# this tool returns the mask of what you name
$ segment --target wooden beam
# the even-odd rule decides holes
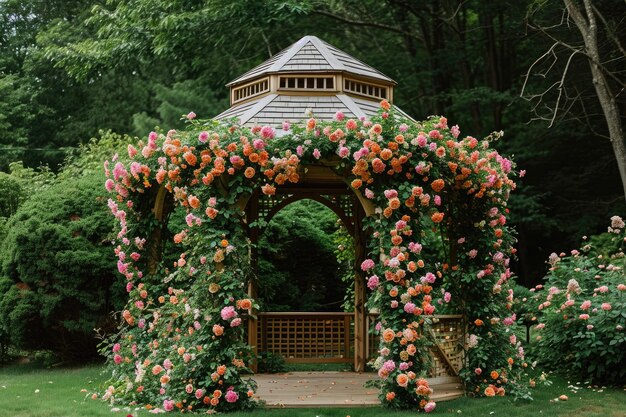
[[[354,267],[355,275],[354,291],[355,295],[354,340],[354,370],[362,373],[365,369],[367,358],[367,341],[368,333],[367,324],[366,297],[365,274],[361,271],[360,266],[366,256],[366,237],[363,230],[362,221],[364,213],[359,205],[355,205],[354,210],[354,234],[355,256],[355,263]]]
[[[254,309],[248,321],[248,345],[250,346],[255,357],[249,365],[252,372],[257,372],[258,368],[258,364],[256,358],[259,352],[258,324],[257,313]],[[256,247],[259,237],[259,229],[247,227],[247,231],[251,244],[249,256],[250,266],[255,273],[258,268],[258,255]],[[250,224],[258,219],[258,204],[259,192],[257,191],[247,200],[246,211],[246,224]],[[252,300],[256,300],[258,293],[258,287],[257,283],[253,278],[248,283],[248,295]],[[251,275],[256,277],[256,273]]]

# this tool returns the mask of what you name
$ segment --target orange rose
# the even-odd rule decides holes
[[[190,151],[186,152],[185,152],[183,156],[186,162],[191,166],[195,166],[197,162],[197,157]]]
[[[439,212],[435,212],[431,217],[432,221],[435,223],[439,223],[442,221],[444,217],[444,213]]]
[[[444,188],[445,184],[446,183],[442,180],[444,179],[436,179],[438,180],[434,180],[431,184],[431,188],[436,192],[439,192]]]
[[[214,325],[212,329],[213,333],[217,336],[219,336],[223,335],[224,331],[224,327],[216,324],[217,325]]]
[[[383,340],[388,343],[390,343],[395,337],[395,332],[391,329],[385,329],[383,333]]]
[[[386,400],[388,401],[392,401],[395,397],[395,393],[393,392],[388,392],[386,395]]]
[[[474,322],[475,325],[479,327],[483,325],[485,323],[482,320],[478,319],[477,318]]]
[[[192,208],[196,209],[200,207],[200,201],[197,197],[193,196],[189,196],[188,199],[189,204]]]
[[[495,391],[493,387],[491,386],[490,386],[485,389],[484,394],[489,397],[491,397],[495,396]]]
[[[250,167],[248,167],[244,172],[244,176],[247,178],[251,178],[255,175],[255,171],[254,168]]]
[[[380,156],[383,160],[387,160],[391,158],[392,156],[392,152],[390,149],[386,148],[385,148],[380,152]]]
[[[491,378],[495,380],[498,379],[499,375],[499,373],[495,370],[490,373]]]
[[[406,387],[408,384],[408,376],[405,374],[399,374],[398,376],[397,374],[396,380],[397,384],[402,387]]]

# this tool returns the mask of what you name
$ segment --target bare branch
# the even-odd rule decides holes
[[[552,53],[553,54],[554,49],[558,44],[559,43],[554,43],[545,53],[532,63],[527,72],[525,76],[525,79],[521,90],[520,97],[524,98],[524,92],[533,67],[537,64],[544,58],[550,54]]]
[[[580,49],[580,48],[562,41],[562,40],[556,38],[544,28],[540,26],[535,26],[529,25],[531,28],[539,31],[546,36],[556,43],[568,49],[573,50],[578,50],[585,56],[594,64],[607,76],[614,80],[619,85],[623,88],[626,88],[626,82],[616,76],[614,71],[607,69],[605,65],[601,62],[594,56],[587,52],[588,49]]]
[[[567,61],[566,66],[563,71],[561,79],[558,86],[559,93],[556,102],[552,119],[550,123],[549,127],[552,127],[556,117],[558,111],[559,105],[563,91],[563,87],[565,82],[566,75],[567,75],[572,58],[578,53],[582,51],[579,50],[574,50],[570,55]]]
[[[273,55],[271,48],[271,46],[269,40],[265,34],[263,30],[261,30],[260,33],[265,43],[269,57],[272,57]]]

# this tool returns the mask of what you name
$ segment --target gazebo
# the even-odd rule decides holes
[[[508,265],[514,239],[506,225],[509,193],[515,188],[513,163],[488,145],[498,134],[481,141],[471,136],[460,136],[460,129],[439,116],[413,123],[393,103],[395,81],[315,37],[306,37],[229,84],[232,107],[216,117],[225,123],[190,119],[188,130],[149,133],[148,141],[128,146],[128,159],[115,156],[105,186],[114,196],[107,202],[119,225],[115,253],[130,296],[108,358],[117,399],[152,406],[163,401],[163,408],[206,409],[210,412],[251,408],[255,397],[277,405],[289,405],[272,394],[296,398],[294,405],[334,405],[348,399],[353,405],[380,402],[393,407],[432,410],[432,401],[462,395],[459,374],[462,368],[465,387],[477,395],[505,394],[515,374],[527,366],[520,343],[511,334],[513,292],[506,286],[511,274]],[[302,199],[314,200],[334,211],[355,240],[354,311],[333,313],[279,313],[258,311],[257,242],[268,222],[286,205]],[[341,362],[353,364],[351,380],[315,388],[314,402],[299,376],[278,386],[263,375],[246,376],[258,352],[279,354],[288,362]],[[354,395],[365,370],[370,358],[379,376],[380,390]],[[171,237],[170,216],[178,207],[185,216],[185,224]],[[164,243],[171,238],[179,255],[177,260],[164,259]],[[459,312],[463,315],[435,315],[436,311]]]

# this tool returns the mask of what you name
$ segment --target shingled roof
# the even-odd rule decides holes
[[[306,36],[297,42],[228,84],[231,91],[231,107],[214,118],[218,120],[236,118],[241,125],[261,125],[280,126],[283,121],[296,122],[312,116],[321,120],[331,120],[337,111],[341,111],[349,118],[372,117],[377,113],[380,101],[384,99],[393,104],[393,90],[396,82],[378,71],[314,36]],[[396,114],[409,118],[411,117],[395,106]]]
[[[253,79],[265,74],[284,72],[327,72],[331,71],[348,72],[366,77],[396,84],[393,80],[377,70],[333,46],[314,36],[305,36],[276,55],[227,84],[228,87]]]

